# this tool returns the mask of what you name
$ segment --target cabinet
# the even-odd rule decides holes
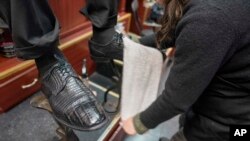
[[[88,64],[88,70],[91,74],[95,69],[95,64],[90,58],[88,47],[88,40],[92,34],[91,23],[83,16],[79,13],[79,9],[85,5],[85,1],[59,0],[49,0],[51,6],[60,23],[61,27],[60,38],[61,39],[59,48],[61,49],[75,69],[80,74],[82,63],[82,59],[86,57]],[[0,114],[6,111],[34,93],[39,90],[40,86],[38,77],[38,73],[35,66],[34,61],[22,61],[15,58],[10,59],[6,58],[0,57]],[[120,0],[119,11],[119,21],[124,22],[125,26],[125,30],[128,31],[130,26],[131,14],[125,12],[125,0]]]
[[[130,31],[139,35],[140,35],[142,29],[150,29],[153,28],[142,23],[148,18],[150,11],[150,10],[147,5],[146,3],[145,5],[146,0],[137,0],[138,4],[138,8],[136,12],[138,16],[139,25],[143,28],[141,29],[138,29],[137,26],[131,26],[131,27]],[[134,0],[126,0],[125,7],[126,7],[126,11],[132,13],[133,13],[133,12],[131,4]],[[134,14],[132,15],[132,19],[131,23],[132,25],[136,25],[136,18]],[[151,1],[150,3],[152,3]]]

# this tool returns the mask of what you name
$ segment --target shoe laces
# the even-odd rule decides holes
[[[59,64],[58,70],[59,70],[63,77],[64,75],[65,77],[70,75],[71,73],[72,75],[72,72],[70,68],[70,66],[65,60],[61,58],[57,55],[55,55],[55,58],[58,60]]]
[[[123,34],[121,33],[116,33],[114,36],[114,38],[117,44],[118,43],[119,45],[123,44]]]

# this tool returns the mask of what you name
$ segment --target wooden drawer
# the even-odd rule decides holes
[[[126,135],[126,134],[123,129],[122,126],[119,125],[111,137],[108,141],[123,141],[125,139]]]
[[[10,79],[1,84],[0,85],[1,92],[0,95],[0,113],[1,113],[16,105],[18,102],[24,99],[37,91],[40,87],[40,85],[37,78],[38,77],[38,73],[35,66],[32,66],[32,67],[26,70]]]

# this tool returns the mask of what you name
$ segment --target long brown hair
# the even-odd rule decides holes
[[[158,32],[157,35],[157,40],[158,44],[160,44],[165,40],[171,40],[173,38],[171,34],[175,28],[178,22],[181,18],[183,14],[183,10],[188,0],[164,0],[164,4],[165,8],[164,14],[161,20],[162,27],[161,28]]]

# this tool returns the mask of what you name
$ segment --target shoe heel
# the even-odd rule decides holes
[[[91,59],[96,62],[99,63],[109,63],[113,60],[112,59],[101,57],[99,57],[91,56]]]

